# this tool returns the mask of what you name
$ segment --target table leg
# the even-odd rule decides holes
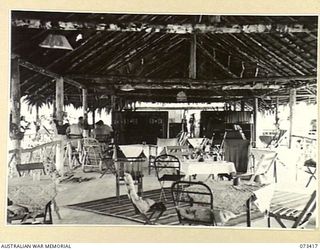
[[[246,202],[246,206],[247,210],[246,212],[247,216],[247,227],[251,227],[251,202],[252,198],[250,197]]]
[[[54,198],[52,201],[54,208],[54,210],[59,220],[61,220],[61,216],[59,212],[59,208],[56,203],[56,202]]]

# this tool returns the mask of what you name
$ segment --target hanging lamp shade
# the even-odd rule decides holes
[[[123,85],[120,89],[120,90],[124,91],[128,91],[126,92],[131,91],[135,90],[135,88],[130,84],[127,84]]]
[[[176,97],[178,102],[183,102],[187,101],[187,96],[185,92],[183,91],[181,91],[177,93],[177,97]]]
[[[67,39],[64,35],[50,34],[49,34],[43,42],[39,44],[40,47],[47,48],[58,49],[73,50],[72,46],[70,44]]]

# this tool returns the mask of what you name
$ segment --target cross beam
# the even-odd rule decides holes
[[[184,78],[161,79],[136,77],[116,76],[90,75],[77,74],[79,75],[67,75],[68,78],[73,79],[79,79],[94,83],[93,84],[92,87],[102,88],[100,89],[106,88],[109,86],[114,85],[119,87],[125,84],[131,84],[138,88],[152,88],[150,87],[158,88],[162,85],[162,88],[171,88],[175,87],[180,88],[191,89],[195,89],[211,87],[218,88],[218,87],[233,88],[233,89],[237,87],[242,88],[254,88],[259,89],[268,88],[272,88],[273,85],[278,85],[274,88],[276,88],[287,83],[291,81],[313,81],[317,79],[317,75],[313,75],[303,76],[301,75],[281,77],[267,77],[245,78],[236,78],[222,79],[204,80]],[[249,83],[253,83],[252,86],[248,86]]]
[[[61,75],[57,74],[46,69],[42,67],[36,65],[25,60],[21,59],[19,59],[19,65],[24,67],[28,69],[36,72],[46,76],[51,77],[56,79],[61,77]],[[65,82],[74,86],[78,88],[84,88],[85,86],[83,84],[76,81],[67,77],[63,77]],[[23,82],[22,85],[24,84]]]
[[[36,29],[55,30],[88,30],[88,29],[100,31],[110,31],[133,32],[160,33],[190,34],[195,33],[211,33],[215,34],[230,33],[304,33],[317,32],[317,28],[315,27],[310,28],[303,24],[262,24],[224,24],[218,23],[209,25],[203,24],[171,24],[161,25],[145,23],[134,23],[134,22],[123,24],[96,22],[72,21],[52,21],[36,19],[31,19],[25,18],[21,19],[17,18],[13,18],[11,23],[13,27],[20,27]]]

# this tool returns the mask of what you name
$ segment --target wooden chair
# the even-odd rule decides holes
[[[148,169],[148,173],[150,176],[152,169],[156,168],[155,167],[154,163],[155,161],[156,156],[157,158],[158,152],[158,146],[156,145],[149,145],[149,158]]]
[[[173,183],[171,188],[172,196],[174,204],[179,220],[180,224],[199,225],[204,225],[213,226],[217,225],[213,208],[213,194],[210,188],[205,184],[201,182],[178,181]]]
[[[292,206],[272,206],[268,214],[268,227],[271,227],[271,218],[274,218],[279,224],[282,228],[286,228],[287,227],[282,220],[285,220],[293,222],[291,228],[304,228],[308,223],[312,215],[316,208],[316,191],[313,191],[313,192],[310,197],[306,204],[302,209]]]
[[[33,221],[29,219],[33,219],[30,212],[27,207],[10,204],[10,200],[8,200],[7,213],[7,223],[13,224],[17,220],[19,224],[23,224],[25,225],[29,224],[33,224]],[[51,205],[52,201],[48,202],[43,213],[38,214],[35,218],[42,218],[41,224],[53,224]]]
[[[17,164],[16,163],[16,168],[20,178],[22,176],[24,172],[28,172],[28,174],[33,170],[42,170],[43,174],[46,174],[44,164],[41,162],[37,162],[33,163]]]
[[[148,198],[142,199],[144,198],[139,197],[135,190],[134,183],[134,181],[132,177],[129,173],[124,173],[124,181],[126,185],[128,194],[128,196],[134,207],[136,214],[140,214],[144,219],[145,220],[144,224],[156,224],[156,223],[161,216],[166,210],[166,206],[161,202],[156,202],[153,200]],[[157,214],[158,215],[154,218],[152,217],[156,215]]]
[[[164,189],[165,182],[169,181],[171,182],[175,182],[182,179],[185,176],[180,173],[181,164],[180,166],[180,161],[177,157],[172,155],[165,154],[163,155],[157,156],[155,160],[155,166],[157,178],[160,184],[161,188],[160,196],[160,200],[162,199],[162,195],[164,195],[165,200],[166,199]]]
[[[72,169],[76,167],[81,165],[82,147],[82,135],[70,134],[68,136],[67,146],[66,144],[66,149],[68,152],[69,161],[69,165],[70,169]]]
[[[312,180],[312,179],[316,180],[317,179],[316,176],[317,169],[316,162],[314,160],[310,159],[306,161],[305,161],[304,165],[307,169],[306,168],[305,172],[310,175],[309,176],[308,183],[307,181],[306,187],[308,187]]]

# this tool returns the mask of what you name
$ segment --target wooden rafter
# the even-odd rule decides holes
[[[36,29],[59,30],[86,30],[91,29],[99,31],[110,31],[133,32],[160,33],[173,33],[180,34],[203,33],[213,33],[217,34],[226,33],[299,33],[303,32],[308,33],[317,31],[317,28],[309,28],[303,24],[277,24],[273,23],[267,24],[230,24],[226,25],[219,23],[213,25],[197,24],[172,24],[160,25],[145,23],[130,23],[124,24],[108,23],[98,22],[100,23],[75,21],[49,21],[37,19],[32,19],[22,18],[24,19],[13,18],[11,23],[13,27],[20,27]]]
[[[46,69],[38,66],[22,59],[19,59],[19,65],[29,69],[43,75],[53,78],[59,78],[62,76]],[[84,86],[83,84],[76,81],[75,80],[64,77],[64,81],[71,85],[72,85],[78,88],[83,88]]]
[[[233,73],[226,67],[224,65],[211,55],[211,53],[199,43],[196,44],[201,48],[201,50],[211,61],[215,63],[219,68],[220,69],[230,77],[232,77],[237,78],[238,76]]]

